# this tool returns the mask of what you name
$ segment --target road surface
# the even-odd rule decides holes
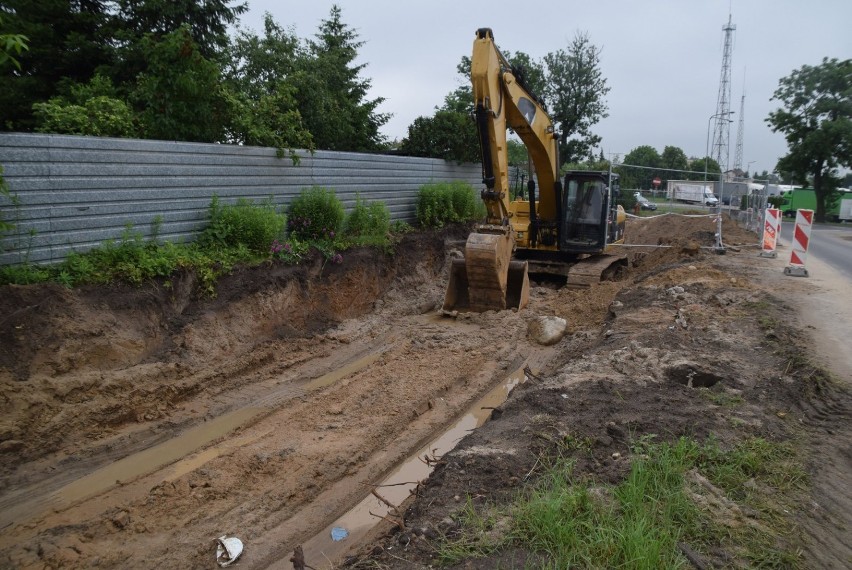
[[[852,225],[814,224],[812,229],[807,256],[812,256],[833,267],[847,279],[852,282]],[[792,238],[794,223],[790,221],[784,221],[782,225],[781,238],[788,247],[792,242]],[[780,257],[790,254],[785,252],[779,252]]]

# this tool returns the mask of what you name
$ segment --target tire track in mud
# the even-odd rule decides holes
[[[267,393],[248,403],[227,411],[211,420],[189,428],[179,435],[133,450],[127,456],[111,462],[108,458],[91,457],[88,462],[96,466],[87,471],[58,475],[4,496],[0,501],[0,529],[15,523],[23,523],[50,510],[62,510],[99,495],[116,486],[165,468],[191,454],[212,444],[237,428],[243,428],[255,423],[289,401],[330,385],[370,365],[390,348],[386,335],[356,353],[341,365],[338,361],[331,371],[311,380],[300,382],[298,370],[286,375],[291,378],[279,381],[286,384],[277,386]],[[239,367],[240,375],[269,373],[269,368],[276,369],[278,364],[266,357],[260,357],[266,366]],[[107,462],[103,467],[96,467]]]
[[[125,553],[164,549],[168,563],[185,564],[188,544],[176,545],[168,540],[175,528],[195,525],[193,546],[204,541],[201,535],[218,532],[216,520],[241,520],[241,528],[256,528],[262,537],[274,528],[276,549],[282,544],[280,532],[291,519],[294,523],[288,544],[303,540],[326,524],[330,515],[349,507],[365,491],[359,482],[377,480],[450,421],[471,401],[486,391],[526,346],[509,340],[526,330],[522,320],[515,316],[512,334],[491,340],[488,322],[439,321],[429,314],[383,322],[378,328],[384,331],[366,342],[342,344],[327,338],[321,343],[334,349],[282,372],[274,360],[250,372],[262,380],[246,383],[249,392],[235,397],[241,405],[217,419],[224,427],[213,446],[209,437],[191,448],[176,448],[166,462],[150,462],[166,446],[174,446],[174,439],[137,453],[106,468],[61,486],[62,478],[48,480],[15,504],[14,497],[4,496],[3,523],[7,525],[25,512],[31,529],[13,526],[2,548],[9,549],[13,540],[25,544],[50,527],[58,544],[85,531],[87,543],[102,543],[98,550]],[[199,472],[224,472],[227,480],[220,489],[215,477],[197,485],[186,480],[210,479]],[[135,523],[121,527],[121,536],[112,536],[118,519],[123,524],[126,512]],[[191,495],[198,489],[214,489],[200,504]],[[154,522],[161,517],[177,522],[160,531]],[[340,435],[337,419],[352,433]],[[262,542],[255,541],[253,553],[262,554]],[[186,433],[203,434],[204,423]],[[328,502],[320,500],[325,490],[330,490]],[[251,492],[239,490],[243,484],[251,484]],[[56,531],[73,525],[77,530]],[[380,419],[370,409],[381,410]],[[216,426],[217,418],[205,422]]]

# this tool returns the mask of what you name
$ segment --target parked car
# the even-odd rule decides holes
[[[657,210],[657,205],[638,193],[636,193],[635,196],[637,202],[642,210]]]

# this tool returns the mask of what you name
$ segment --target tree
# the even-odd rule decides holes
[[[138,45],[146,35],[153,34],[156,38],[161,38],[182,28],[187,29],[202,56],[208,59],[214,59],[224,51],[228,44],[228,26],[235,24],[239,16],[248,10],[247,2],[231,6],[234,0],[115,0],[118,26],[115,36],[130,45]]]
[[[448,110],[439,110],[431,117],[418,117],[408,128],[408,136],[403,140],[400,150],[403,154],[436,158],[460,162],[480,162],[478,141],[475,128],[469,114]]]
[[[686,155],[681,148],[673,146],[666,146],[660,158],[659,166],[663,168],[675,170],[687,170],[689,163]]]
[[[276,147],[282,156],[286,151],[296,161],[295,148],[313,149],[313,143],[310,133],[303,125],[292,77],[296,72],[296,63],[300,40],[291,32],[285,30],[275,23],[271,15],[267,13],[264,17],[264,36],[260,37],[252,32],[240,31],[229,48],[229,60],[226,72],[226,91],[231,108],[227,139],[231,142],[253,145]]]
[[[112,43],[116,46],[116,61],[109,72],[117,85],[124,87],[126,92],[131,91],[139,74],[145,72],[147,64],[143,43],[152,39],[157,42],[180,29],[186,29],[201,56],[208,61],[223,62],[229,41],[228,26],[236,23],[239,16],[248,9],[245,3],[232,6],[234,0],[113,0],[115,15],[110,21],[109,32]]]
[[[472,115],[474,110],[472,90],[469,84],[458,88],[445,96],[444,103],[440,109],[444,110],[457,112]]]
[[[147,138],[204,142],[218,142],[223,140],[228,119],[228,104],[221,87],[219,66],[203,57],[191,36],[190,29],[186,26],[164,36],[160,41],[153,34],[145,37],[141,45],[146,64],[146,71],[140,74],[137,84],[131,94],[131,101],[137,106],[143,134]]]
[[[667,183],[669,179],[682,179],[686,176],[684,172],[676,172],[687,170],[689,163],[686,155],[681,148],[673,146],[666,146],[660,158],[659,166],[663,171],[661,177],[662,187],[666,187]]]
[[[652,180],[660,174],[661,156],[652,146],[644,145],[635,148],[625,155],[622,165],[618,167],[618,171],[621,177],[621,184],[622,188],[639,188],[646,189],[651,188]],[[637,166],[645,168],[629,168],[632,166]]]
[[[134,113],[128,104],[120,98],[110,80],[103,76],[97,75],[85,84],[65,84],[61,95],[53,97],[46,102],[34,103],[33,110],[37,121],[36,132],[121,137],[133,136],[138,133]]]
[[[704,181],[705,161],[707,165],[706,170],[707,176],[707,180],[716,181],[720,179],[721,171],[721,167],[715,159],[702,157],[703,158],[692,159],[689,165],[689,170],[693,171],[685,178],[689,180]]]
[[[314,41],[308,41],[308,54],[300,59],[299,71],[294,75],[293,80],[297,90],[299,109],[307,129],[312,135],[317,148],[346,151],[374,151],[379,149],[384,140],[378,129],[387,122],[390,116],[375,111],[385,99],[379,98],[370,100],[366,98],[372,81],[358,77],[367,64],[352,65],[363,42],[358,41],[358,35],[342,21],[340,8],[335,4],[331,10],[329,19],[322,21]]]
[[[66,0],[4,0],[2,4],[3,22],[0,26],[0,34],[10,36],[26,36],[29,49],[14,54],[19,66],[8,76],[4,75],[0,92],[0,129],[30,131],[36,126],[32,108],[33,103],[46,101],[57,94],[62,83],[67,82],[85,83],[93,76],[97,67],[112,62],[112,51],[108,37],[104,32],[109,17],[107,0],[77,0],[73,2]]]
[[[600,49],[593,45],[586,33],[578,33],[567,50],[560,50],[547,54],[544,58],[547,76],[545,96],[553,121],[558,125],[559,135],[559,151],[562,162],[580,162],[587,159],[593,159],[593,151],[600,143],[601,137],[593,134],[591,128],[603,118],[608,116],[605,98],[610,89],[607,85],[600,68]]]
[[[827,208],[833,198],[832,194],[841,181],[837,175],[837,167],[852,167],[852,59],[842,60],[824,58],[822,64],[817,66],[804,66],[780,80],[772,99],[780,101],[784,107],[770,113],[766,121],[774,131],[783,133],[788,145],[788,153],[778,161],[777,170],[792,173],[799,182],[804,183],[811,176],[817,203],[815,218],[818,222],[825,221]]]
[[[22,69],[20,63],[15,56],[19,57],[24,51],[29,49],[27,44],[28,38],[22,34],[4,33],[0,35],[0,71],[4,71],[7,66],[15,67],[19,72]],[[3,19],[0,17],[0,30],[3,26]]]

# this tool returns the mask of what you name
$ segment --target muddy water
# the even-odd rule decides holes
[[[451,450],[471,431],[485,423],[490,416],[492,409],[502,404],[515,387],[526,380],[522,365],[471,407],[469,411],[446,431],[421,449],[417,453],[402,464],[377,487],[376,492],[389,503],[398,506],[411,494],[418,482],[427,478],[433,468],[424,458],[437,458]],[[332,568],[350,548],[356,546],[379,521],[381,517],[388,517],[391,510],[387,504],[371,494],[359,504],[305,543],[303,547],[306,560],[317,569]],[[346,529],[348,536],[341,541],[333,541],[331,537],[332,529],[337,527]],[[273,568],[289,567],[288,563],[280,561]]]

